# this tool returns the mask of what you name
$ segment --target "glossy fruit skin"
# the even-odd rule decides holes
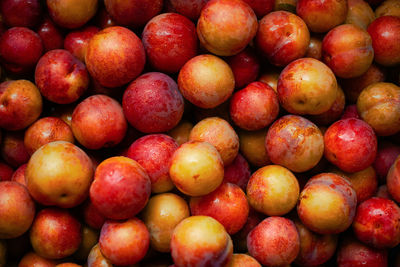
[[[0,9],[3,16],[4,22],[10,27],[25,27],[32,28],[36,26],[40,20],[42,13],[42,8],[40,0],[6,0],[1,2]]]
[[[291,62],[304,56],[307,50],[310,39],[310,35],[307,26],[301,18],[296,15],[286,11],[275,11],[268,14],[261,19],[255,41],[256,46],[261,52],[273,65],[280,66],[286,66]]]
[[[356,215],[353,222],[353,229],[357,238],[364,243],[378,249],[388,248],[392,248],[400,243],[400,208],[394,201],[382,198],[374,197],[365,201],[358,206]]]
[[[391,166],[386,177],[386,179],[388,191],[393,199],[399,202],[400,198],[400,191],[398,185],[399,187],[400,181],[400,154],[395,160]]]
[[[327,160],[346,172],[355,172],[363,170],[372,164],[375,159],[377,151],[377,138],[372,128],[365,122],[358,119],[350,118],[337,121],[329,127],[325,133],[324,138],[325,149],[324,154]]]

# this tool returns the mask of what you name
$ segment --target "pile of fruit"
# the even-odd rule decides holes
[[[0,267],[153,266],[177,267],[335,266],[400,266],[400,78],[400,0],[0,0]]]

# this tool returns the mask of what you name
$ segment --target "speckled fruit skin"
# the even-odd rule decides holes
[[[357,198],[355,190],[352,187],[350,182],[338,175],[333,173],[321,173],[311,178],[306,184],[303,190],[301,191],[299,201],[297,205],[297,213],[303,224],[309,229],[320,234],[336,234],[345,231],[351,224],[355,215],[357,202]]]
[[[173,154],[178,147],[178,145],[175,140],[168,136],[163,134],[151,134],[140,138],[133,142],[127,151],[126,156],[138,162],[146,171],[151,181],[152,192],[157,193],[170,191],[174,186],[169,175],[169,164]]]
[[[299,234],[294,223],[290,220],[283,217],[268,217],[256,226],[247,236],[247,245],[250,255],[252,256],[262,264],[269,266],[283,266],[289,264],[294,261],[299,252],[300,244]]]
[[[35,66],[41,56],[43,52],[43,44],[41,39],[39,35],[33,31],[25,27],[13,27],[4,32],[1,36],[0,41],[0,57],[3,67],[13,73],[22,74],[32,70]]]
[[[269,165],[261,168],[254,172],[250,178],[247,187],[247,197],[250,205],[257,211],[270,216],[280,216],[286,214],[295,207],[299,196],[299,185],[295,176],[287,169],[278,165]]]
[[[338,85],[334,74],[330,68],[320,61],[313,58],[302,58],[292,62],[284,68],[279,77],[277,89],[278,98],[282,107],[288,111],[289,113],[303,115],[301,114],[317,115],[322,113],[328,111],[333,104],[336,98]]]
[[[92,26],[86,26],[84,28],[72,31],[68,33],[65,37],[63,47],[78,59],[83,62],[85,62],[85,56],[87,51],[87,47],[90,40],[100,29],[98,27]]]
[[[275,11],[268,14],[261,19],[255,41],[256,46],[263,55],[265,55],[272,64],[278,66],[285,66],[291,62],[304,56],[308,47],[310,39],[310,35],[307,26],[301,18],[296,15],[286,11]]]
[[[89,75],[84,64],[71,54],[69,51],[61,49],[56,49],[48,52],[41,57],[36,66],[35,75],[35,81],[42,95],[47,99],[58,104],[69,104],[79,99],[87,89],[89,86]]]
[[[363,89],[372,84],[378,82],[384,82],[386,79],[386,69],[376,64],[372,63],[368,70],[365,73],[358,77],[347,79],[341,79],[340,83],[345,93],[346,97],[346,101],[350,103],[356,103],[359,96]]]
[[[374,51],[375,55],[374,60],[379,64],[386,66],[392,66],[396,65],[400,63],[400,17],[390,16],[382,16],[373,21],[369,26],[367,30],[371,36],[372,40],[372,44]]]
[[[65,123],[62,119],[54,117],[43,117],[34,123],[25,131],[24,140],[24,144],[29,155],[31,155],[38,149],[43,145],[55,141],[66,141],[74,144],[74,137],[71,129],[69,125]]]
[[[71,123],[71,128],[77,141],[85,147],[89,149],[98,149],[104,147],[111,147],[116,145],[121,142],[125,135],[127,130],[127,123],[120,103],[112,98],[105,95],[92,95],[78,104],[73,111]],[[111,120],[108,118],[114,118]]]
[[[62,27],[70,29],[78,28],[82,26],[90,20],[94,16],[97,11],[98,5],[98,0],[89,0],[85,1],[73,0],[66,0],[62,1],[46,0],[47,8],[49,14],[53,21]]]
[[[236,157],[232,163],[224,167],[224,182],[232,183],[238,185],[244,192],[246,189],[246,187],[251,174],[251,172],[249,164],[245,158],[239,153],[238,153]]]
[[[22,257],[18,264],[18,267],[29,267],[33,266],[46,267],[54,267],[56,266],[56,262],[55,261],[44,258],[33,252],[29,252]]]
[[[259,74],[260,66],[260,61],[253,49],[248,46],[244,50],[237,54],[233,56],[226,58],[226,62],[228,63],[231,68],[234,75],[235,81],[235,88],[242,88],[252,82],[256,80]]]
[[[65,141],[54,141],[43,146],[34,153],[29,160],[25,174],[26,178],[27,188],[34,199],[38,202],[44,205],[55,205],[64,208],[70,208],[82,203],[88,196],[89,192],[89,188],[93,178],[93,167],[92,162],[85,152],[73,144]],[[53,164],[47,164],[50,160]]]
[[[226,121],[218,117],[210,117],[202,120],[195,125],[192,129],[189,136],[189,140],[192,141],[208,142],[216,148],[220,155],[225,166],[226,166],[233,162],[237,155],[239,150],[239,140],[238,136],[235,131],[230,124]]]
[[[336,250],[338,241],[338,235],[329,234],[325,235],[321,235],[313,232],[303,225],[299,220],[295,220],[294,222],[299,233],[300,241],[300,250],[298,255],[295,260],[295,263],[301,266],[317,266],[322,264],[329,260],[334,254]]]
[[[96,168],[94,180],[90,188],[90,199],[94,206],[107,218],[118,220],[128,219],[134,216],[144,208],[150,196],[151,190],[151,182],[149,177],[143,168],[135,161],[129,158],[123,157],[112,157],[105,160]]]
[[[174,153],[170,165],[169,173],[173,182],[178,189],[185,194],[191,196],[200,196],[205,195],[213,191],[222,183],[224,174],[224,166],[221,157],[216,148],[207,142],[189,141],[180,146]]]
[[[400,187],[399,189],[400,181],[400,154],[395,160],[391,166],[389,170],[386,178],[387,186],[389,192],[393,199],[399,202],[400,198]]]
[[[355,267],[370,266],[383,267],[388,266],[388,254],[387,250],[376,249],[370,246],[366,245],[355,239],[351,237],[346,237],[341,243],[338,250],[337,257],[337,267]]]
[[[312,1],[304,0],[298,0],[296,7],[296,12],[305,22],[310,30],[314,32],[321,33],[326,32],[338,25],[343,23],[346,18],[348,10],[347,1],[345,0],[310,0]]]
[[[379,82],[381,83],[375,83],[365,88],[360,94],[357,100],[357,109],[362,119],[370,125],[378,136],[388,136],[400,132],[400,87],[392,83]]]
[[[118,26],[112,26],[104,29],[97,33],[89,42],[85,59],[86,66],[91,76],[100,83],[100,85],[107,87],[116,87],[121,86],[129,82],[138,76],[142,72],[146,60],[145,51],[142,42],[133,32],[126,28]]]
[[[336,27],[329,31],[325,36],[322,43],[322,61],[330,67],[337,77],[348,78],[358,77],[366,72],[372,63],[374,56],[374,51],[372,47],[372,40],[367,31],[353,24],[345,24]]]
[[[142,40],[147,56],[147,60],[153,68],[162,72],[171,73],[177,73],[187,61],[197,55],[198,41],[195,25],[194,23],[184,16],[174,13],[164,13],[152,18],[146,25],[142,34]]]
[[[357,197],[357,203],[360,203],[374,196],[377,190],[378,186],[378,181],[376,173],[373,167],[369,165],[369,167],[365,169],[358,172],[351,173],[347,173],[337,169],[332,170],[332,172],[337,174],[341,176],[351,182],[352,186],[356,193]]]
[[[310,121],[300,116],[294,115],[286,115],[275,121],[268,130],[265,141],[265,147],[271,162],[284,166],[294,172],[303,172],[315,167],[322,157],[324,152],[323,135],[317,126]]]
[[[1,156],[5,162],[11,166],[16,168],[29,161],[30,156],[26,147],[24,144],[24,131],[9,131],[4,133],[0,146],[0,152]]]
[[[116,24],[121,25],[137,28],[144,26],[149,20],[158,14],[162,10],[163,4],[163,0],[134,0],[130,1],[112,0],[105,0],[104,3],[107,11],[115,22]]]
[[[150,237],[149,232],[144,223],[140,220],[136,218],[132,218],[125,221],[106,221],[102,228],[100,233],[99,244],[101,252],[105,258],[109,259],[112,264],[125,266],[139,262],[146,254],[150,243]]]
[[[67,210],[56,208],[48,208],[42,210],[37,214],[30,230],[30,240],[34,251],[40,256],[50,259],[60,259],[72,255],[78,248],[82,240],[81,225],[78,220],[71,215]],[[52,228],[52,232],[48,230]]]
[[[388,248],[392,248],[400,243],[400,209],[394,201],[384,198],[374,197],[363,202],[357,207],[357,211],[353,223],[353,230],[357,238],[362,242],[368,245],[379,249]]]
[[[88,256],[87,262],[88,266],[89,267],[113,267],[113,265],[109,259],[105,258],[100,249],[99,244],[96,244],[91,250]]]
[[[40,115],[42,111],[42,98],[38,89],[33,83],[27,80],[15,80],[13,81],[6,81],[0,84],[0,127],[7,130],[21,130],[33,123]]]
[[[198,197],[192,197],[190,200],[190,210],[192,215],[203,215],[212,217],[222,224],[229,235],[237,233],[245,224],[249,213],[249,205],[247,201],[245,193],[237,185],[229,183],[222,183],[216,190],[206,195]]]
[[[233,254],[231,260],[227,266],[228,267],[261,267],[260,263],[258,263],[258,261],[252,257],[246,254]]]
[[[35,203],[24,186],[16,182],[10,181],[0,181],[0,211],[2,215],[0,219],[0,239],[9,239],[18,237],[27,232],[30,227],[35,216]]]
[[[260,82],[252,82],[243,89],[235,92],[230,100],[230,115],[235,124],[241,128],[250,131],[259,130],[269,125],[275,120],[279,113],[279,102],[275,91],[267,84]]]
[[[237,54],[246,47],[256,34],[258,25],[257,18],[252,8],[243,1],[233,0],[210,0],[203,8],[197,23],[197,33],[201,44],[209,51],[214,54],[221,56],[229,56]]]
[[[172,235],[171,244],[171,255],[176,267],[193,266],[225,266],[230,260],[233,253],[233,248],[232,241],[229,234],[225,230],[222,224],[221,224],[216,220],[208,216],[191,216],[181,221],[175,228]]]
[[[175,81],[169,76],[160,72],[150,72],[140,76],[129,85],[123,94],[122,105],[125,117],[131,125],[142,132],[149,133],[164,132],[170,130],[178,124],[183,114],[184,108],[184,102],[181,94]]]
[[[362,0],[347,0],[348,10],[345,22],[345,24],[352,24],[356,25],[365,30],[366,30],[368,26],[371,22],[375,20],[375,15],[373,10],[369,4],[366,1]]]
[[[178,77],[178,83],[179,89],[184,97],[186,99],[193,104],[201,108],[212,108],[216,107],[227,100],[231,96],[235,86],[235,82],[233,72],[227,63],[223,60],[211,54],[205,54],[203,55],[199,55],[187,61],[180,71]]]
[[[173,230],[182,220],[190,216],[189,206],[185,200],[176,194],[170,193],[164,193],[162,194],[154,195],[149,201],[142,213],[143,221],[148,229],[150,234],[150,244],[153,249],[160,252],[170,252],[170,244]]]
[[[325,151],[324,152],[325,158],[345,172],[355,172],[363,170],[372,164],[375,159],[377,151],[377,138],[372,128],[365,122],[361,120],[353,118],[343,119],[336,122],[329,127],[325,133],[324,138]]]

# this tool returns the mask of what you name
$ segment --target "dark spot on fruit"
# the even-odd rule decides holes
[[[199,176],[201,175],[197,174],[192,177],[195,179],[199,178]]]

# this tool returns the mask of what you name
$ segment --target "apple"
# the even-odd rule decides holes
[[[239,140],[238,136],[235,131],[230,124],[226,121],[218,117],[210,117],[202,120],[195,125],[191,130],[189,137],[189,141],[207,142],[215,147],[219,153],[223,162],[224,166],[231,164],[236,157],[238,153],[239,149]]]
[[[64,37],[63,34],[62,30],[58,28],[55,24],[49,17],[45,17],[42,22],[39,26],[37,30],[37,34],[39,35],[42,40],[43,46],[45,52],[55,49],[59,49],[63,48]]]
[[[203,55],[199,55],[187,61],[180,71],[178,77],[178,86],[184,98],[196,106],[203,108],[214,108],[226,101],[232,94],[235,84],[234,76],[232,70],[225,61],[211,54],[205,54]]]
[[[298,0],[296,7],[296,13],[304,20],[308,27],[312,32],[322,33],[326,32],[330,30],[336,26],[341,24],[345,22],[348,11],[348,6],[346,0],[315,0],[311,1],[305,0]]]
[[[107,218],[118,220],[123,220],[133,217],[143,209],[148,201],[151,191],[151,181],[145,170],[139,163],[129,158],[116,156],[107,159],[100,163],[96,169],[93,182],[90,187],[90,200],[99,212]]]
[[[140,220],[134,217],[125,221],[117,221],[107,220],[101,229],[99,241],[100,250],[104,257],[110,260],[111,263],[115,265],[122,265],[124,266],[137,263],[144,257],[149,247],[150,239],[149,232],[144,223]]]
[[[207,216],[190,216],[179,223],[173,231],[171,241],[171,255],[176,267],[191,266],[208,266],[212,265],[217,266],[223,266],[227,264],[232,257],[233,251],[232,241],[230,236],[219,222],[211,217]]]
[[[268,85],[262,82],[252,82],[243,89],[235,92],[230,100],[230,115],[235,124],[241,128],[250,131],[259,130],[268,126],[276,119],[279,113],[279,101],[276,92]]]
[[[353,230],[357,239],[366,244],[378,249],[391,248],[397,246],[400,242],[400,207],[393,201],[385,198],[373,197],[363,202],[357,207],[357,211],[353,223]]]
[[[29,267],[33,266],[44,267],[54,267],[56,266],[56,262],[53,260],[47,259],[43,257],[40,256],[34,252],[29,252],[23,256],[19,262],[18,267]]]
[[[24,138],[24,145],[30,156],[38,149],[42,146],[48,143],[56,141],[66,141],[74,144],[74,136],[71,129],[69,125],[65,123],[62,119],[54,117],[43,117],[35,122],[25,131]]]
[[[269,157],[272,162],[283,166],[294,172],[304,172],[316,166],[322,157],[324,152],[324,145],[323,136],[319,128],[315,124],[301,116],[293,115],[285,115],[274,122],[268,130],[265,140],[265,147]]]
[[[138,28],[144,26],[150,19],[159,14],[162,9],[163,5],[163,0],[146,0],[142,1],[136,0],[129,1],[109,0],[105,0],[104,4],[107,11],[115,22],[116,24],[124,26],[128,26],[134,28]]]
[[[73,0],[66,0],[62,1],[46,0],[47,7],[48,13],[54,22],[60,26],[65,28],[72,29],[78,28],[82,26],[90,20],[95,14],[97,10],[98,4],[98,0],[89,0],[85,1]]]
[[[374,60],[379,64],[386,66],[392,66],[396,65],[400,63],[400,22],[400,17],[390,16],[383,16],[374,20],[369,26],[367,30],[370,35],[372,39],[372,45],[374,52]]]
[[[275,11],[268,14],[261,19],[255,41],[256,46],[261,52],[273,65],[280,66],[285,66],[294,60],[301,58],[305,55],[310,41],[310,34],[306,24],[301,18],[296,15],[286,11]]]
[[[175,13],[165,13],[154,17],[147,23],[142,33],[142,40],[146,53],[148,63],[155,69],[167,73],[177,73],[187,61],[197,55],[198,41],[195,24],[186,17]]]
[[[284,68],[279,77],[277,89],[279,102],[284,109],[293,114],[304,114],[317,115],[327,111],[331,108],[336,99],[338,87],[335,75],[329,67],[320,61],[313,58],[302,58],[292,62]]]
[[[32,28],[36,26],[39,22],[42,14],[42,8],[40,0],[3,0],[0,5],[0,9],[5,23],[10,27],[25,27]]]
[[[46,208],[37,213],[30,230],[30,238],[33,249],[38,255],[47,259],[61,259],[73,254],[78,249],[82,239],[81,228],[81,224],[76,218],[72,216],[68,210],[57,208]]]
[[[227,58],[226,61],[231,68],[234,75],[235,81],[235,88],[242,88],[257,79],[259,72],[261,63],[256,54],[254,50],[248,47],[239,53],[233,56]]]
[[[64,49],[68,51],[78,59],[83,62],[85,62],[85,56],[87,51],[87,47],[90,40],[99,30],[99,28],[94,26],[89,26],[73,31],[72,31],[66,35],[63,44]]]
[[[29,230],[33,221],[35,214],[35,204],[25,187],[16,182],[10,181],[0,181],[0,211],[2,215],[0,219],[0,239],[11,239],[20,236]]]
[[[370,36],[367,31],[353,24],[345,24],[336,27],[329,31],[325,36],[322,42],[322,56],[323,62],[331,68],[337,77],[346,78],[350,78],[357,77],[365,73],[371,65],[374,58],[374,51],[372,47],[372,41]]]
[[[200,196],[205,195],[213,191],[222,183],[224,175],[224,167],[222,159],[216,148],[208,142],[193,141],[189,141],[178,147],[172,156],[172,157],[169,169],[169,173],[172,181],[178,190],[189,196]]]
[[[333,173],[322,173],[312,177],[306,184],[300,194],[299,201],[297,205],[297,213],[302,223],[309,229],[314,232],[321,234],[336,234],[344,231],[351,226],[356,212],[357,198],[356,193],[350,182],[338,175]]]
[[[253,10],[246,2],[237,0],[211,0],[202,8],[200,16],[197,22],[197,34],[201,44],[209,51],[214,54],[220,56],[231,56],[239,53],[247,46],[254,37],[256,35],[258,26],[257,18]]]
[[[29,192],[36,201],[44,205],[55,205],[62,208],[70,208],[82,203],[89,196],[89,188],[92,182],[93,176],[93,169],[92,162],[85,152],[73,144],[65,141],[55,141],[44,145],[37,150],[31,157],[28,163],[25,174],[27,187]],[[51,164],[47,164],[50,160]]]
[[[88,70],[91,76],[94,80],[98,81],[100,85],[107,87],[116,87],[121,86],[129,82],[138,76],[142,71],[144,67],[146,58],[144,48],[142,43],[135,33],[124,27],[116,26],[103,29],[90,39],[85,57],[85,62]]]
[[[400,132],[400,87],[392,83],[385,83],[381,82],[379,83],[375,83],[365,88],[360,94],[357,100],[357,109],[362,119],[370,125],[378,136],[388,136]]]
[[[324,140],[325,149],[324,154],[327,160],[341,169],[346,172],[355,172],[360,171],[370,166],[374,162],[377,151],[377,138],[372,128],[365,122],[359,119],[350,118],[346,119],[338,120],[329,127],[325,133]]]
[[[9,29],[2,34],[0,38],[0,58],[2,62],[4,67],[11,72],[16,73],[26,73],[32,70],[35,66],[41,56],[43,52],[43,44],[41,39],[39,35],[28,28],[24,27],[14,27]]]
[[[22,131],[18,131],[14,132],[10,131],[4,133],[2,142],[0,146],[0,152],[3,159],[9,164],[14,167],[19,167],[19,166],[28,162],[30,155],[27,153],[29,152],[27,148],[24,144],[24,134]]]
[[[126,118],[131,125],[140,131],[146,133],[151,133],[164,132],[170,130],[177,125],[182,117],[184,109],[184,101],[177,84],[170,76],[159,72],[150,72],[140,76],[128,85],[123,95],[122,102],[123,111]]]
[[[249,254],[262,264],[269,266],[284,266],[293,262],[297,256],[300,250],[300,241],[299,234],[293,221],[283,217],[272,216],[265,219],[254,228],[247,236],[247,245]]]
[[[299,198],[299,184],[296,178],[291,171],[279,165],[268,165],[259,169],[253,173],[249,180],[246,191],[247,193],[247,198],[252,208],[261,213],[271,216],[281,216],[290,212],[296,205]]]
[[[91,95],[76,106],[72,114],[71,124],[71,128],[75,138],[80,143],[85,147],[91,149],[98,149],[104,147],[112,147],[121,142],[125,135],[127,130],[127,124],[121,104],[114,99],[105,95]],[[113,118],[112,120],[108,118]]]
[[[150,244],[153,249],[160,252],[170,252],[171,248],[170,246],[172,233],[176,226],[184,219],[190,216],[189,206],[183,198],[173,193],[163,193],[152,196],[144,209],[141,216],[145,225],[148,229],[150,234]]]

